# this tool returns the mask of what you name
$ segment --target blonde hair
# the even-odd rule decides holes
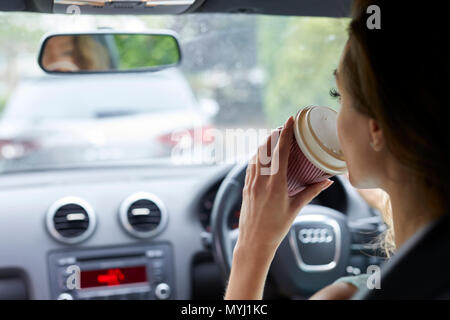
[[[89,35],[74,37],[75,46],[76,50],[76,59],[78,64],[82,70],[90,70],[94,71],[109,70],[109,55],[105,47],[100,44],[96,41]]]
[[[389,259],[392,256],[396,249],[394,233],[393,222],[392,210],[391,203],[389,196],[386,192],[382,191],[381,203],[378,209],[379,209],[382,215],[384,221],[386,225],[386,229],[379,237],[378,241],[381,248]]]

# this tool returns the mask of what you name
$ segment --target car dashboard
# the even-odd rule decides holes
[[[205,166],[145,166],[72,169],[8,174],[3,174],[0,184],[0,299],[191,299],[222,298],[224,286],[224,278],[211,253],[210,217],[215,196],[220,185],[232,166],[228,164]],[[336,184],[312,201],[346,213],[350,221],[373,216],[373,212],[351,187],[345,179],[335,178]],[[239,207],[230,219],[229,228],[238,228]],[[82,282],[72,277],[82,272]]]

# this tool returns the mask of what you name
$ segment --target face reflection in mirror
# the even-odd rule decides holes
[[[41,58],[41,66],[45,71],[50,72],[70,73],[73,72],[90,72],[125,71],[144,70],[150,68],[157,68],[176,65],[180,59],[180,53],[177,39],[170,35],[134,34],[85,34],[83,35],[58,35],[48,38],[44,45]]]
[[[45,69],[49,71],[72,72],[79,71],[79,67],[75,64],[74,49],[74,36],[60,36],[51,38],[47,41],[44,53],[42,59],[42,63]]]
[[[90,35],[74,36],[67,35],[69,36],[56,36],[47,40],[42,58],[42,65],[46,71],[55,72],[67,72],[90,71],[106,71],[110,69],[110,57],[107,49]]]

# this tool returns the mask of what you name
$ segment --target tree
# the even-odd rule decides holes
[[[310,105],[323,105],[337,108],[337,103],[328,95],[330,88],[335,87],[332,71],[337,67],[347,36],[346,30],[348,19],[312,18],[303,17],[275,20],[270,17],[261,17],[259,32],[259,38],[261,50],[260,60],[267,73],[267,78],[264,93],[264,112],[271,126],[277,126],[283,123],[290,115],[294,115],[300,108]]]

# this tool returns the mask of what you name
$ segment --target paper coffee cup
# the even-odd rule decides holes
[[[326,107],[321,107],[314,106],[304,108],[298,112],[295,118],[294,129],[288,162],[288,195],[292,197],[300,192],[309,185],[323,181],[333,176],[345,173],[347,170],[342,151],[338,141],[336,124],[337,112],[330,108]]]

